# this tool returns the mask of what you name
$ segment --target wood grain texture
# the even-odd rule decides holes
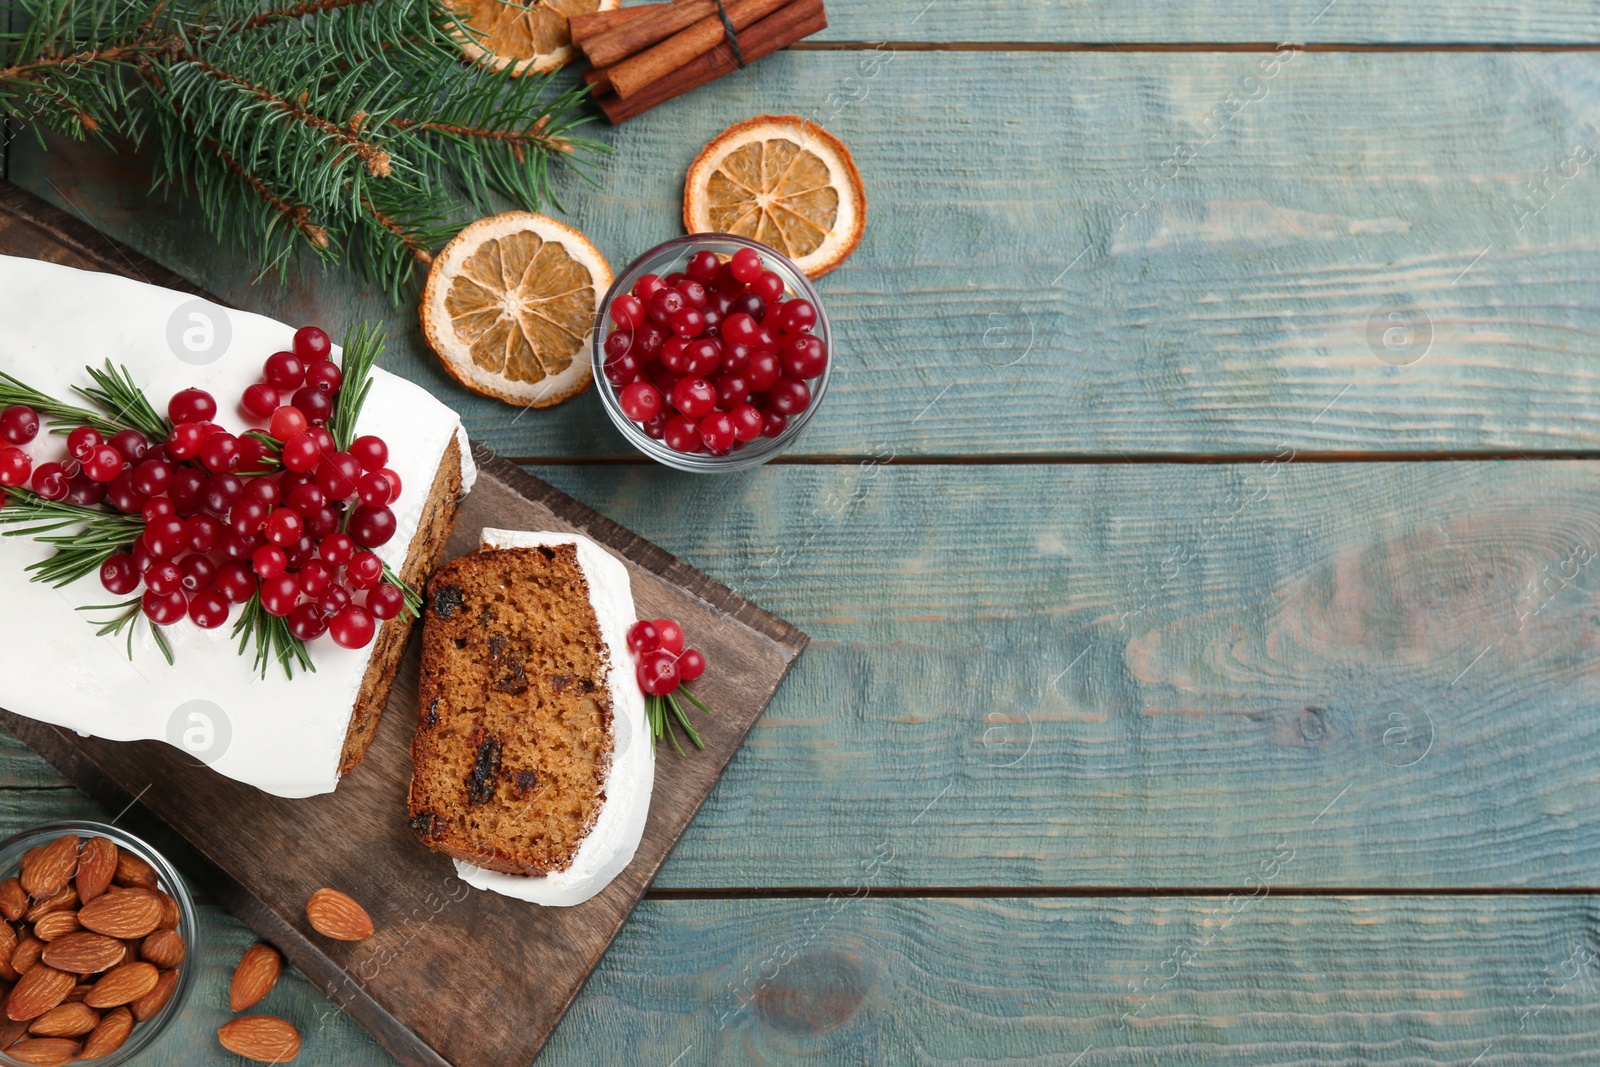
[[[1600,264],[1586,221],[1600,212],[1591,114],[1600,97],[1600,54],[1295,54],[1267,79],[1260,55],[788,53],[765,60],[760,77],[728,78],[598,137],[615,144],[602,190],[561,182],[574,221],[618,266],[677,231],[682,176],[696,149],[735,118],[770,110],[811,115],[851,144],[866,178],[871,217],[862,248],[820,284],[836,327],[838,366],[829,395],[795,455],[1027,455],[1271,454],[1281,445],[1324,452],[1593,450],[1600,441],[1600,378],[1589,355],[1600,341],[1600,306],[1588,281]],[[237,304],[285,319],[341,324],[360,317],[386,317],[395,341],[385,363],[459,407],[475,437],[511,457],[625,456],[627,449],[590,394],[546,412],[524,412],[467,394],[448,379],[418,339],[414,316],[340,273],[307,269],[282,287],[266,283],[199,233],[187,211],[151,205],[137,161],[77,147],[45,155],[18,141],[11,176]]]
[[[657,886],[845,886],[886,833],[899,853],[880,881],[893,886],[1236,886],[1287,821],[1325,817],[1287,878],[1294,886],[1600,886],[1600,773],[1591,757],[1600,738],[1595,616],[1600,612],[1600,465],[1587,462],[1308,464],[1249,465],[784,467],[708,480],[649,468],[538,468],[539,474],[808,630],[813,643],[679,845]]]

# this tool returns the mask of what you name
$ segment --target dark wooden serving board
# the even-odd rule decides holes
[[[572,909],[544,908],[471,889],[456,878],[450,860],[421,846],[407,825],[406,794],[411,771],[409,744],[415,726],[419,653],[415,637],[403,661],[382,724],[364,763],[331,794],[299,801],[277,798],[218,775],[163,742],[106,742],[1,712],[0,722],[111,811],[134,800],[197,867],[208,888],[407,1064],[461,1067],[512,1067],[529,1063],[543,1045],[807,642],[804,633],[485,449],[477,449],[480,480],[461,508],[446,554],[450,559],[475,549],[481,528],[582,531],[628,562],[640,616],[677,618],[716,666],[695,687],[716,715],[696,721],[707,749],[684,756],[662,752],[645,836],[633,863],[597,897]],[[0,250],[172,284],[170,273],[15,188],[0,183]],[[348,892],[370,910],[378,932],[362,943],[335,943],[310,930],[303,907],[312,892],[325,885]]]

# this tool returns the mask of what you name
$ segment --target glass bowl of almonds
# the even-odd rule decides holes
[[[75,820],[38,826],[0,842],[0,1024],[0,1065],[21,1067],[84,1062],[103,1067],[128,1063],[155,1040],[181,1011],[191,985],[198,928],[195,905],[173,865],[144,841],[110,824]]]

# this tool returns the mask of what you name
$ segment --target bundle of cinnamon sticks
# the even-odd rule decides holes
[[[669,0],[662,2],[571,17],[571,39],[594,67],[583,75],[593,88],[594,98],[612,123],[619,123],[826,28],[827,23],[823,0]]]

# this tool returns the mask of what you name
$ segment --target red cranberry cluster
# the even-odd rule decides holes
[[[377,622],[393,618],[404,608],[403,590],[384,581],[384,567],[373,550],[394,537],[398,523],[390,507],[401,494],[401,478],[388,467],[388,445],[375,435],[358,438],[342,453],[326,426],[343,382],[327,333],[313,326],[296,332],[292,351],[277,352],[266,361],[262,380],[245,390],[240,406],[281,448],[248,433],[236,436],[214,422],[217,400],[201,389],[187,388],[172,396],[166,412],[173,426],[165,442],[155,443],[130,428],[106,437],[93,426],[78,426],[66,436],[66,457],[36,465],[22,448],[38,434],[40,419],[29,407],[9,407],[0,416],[0,486],[28,486],[41,498],[87,506],[107,503],[123,513],[141,515],[145,530],[126,551],[109,556],[99,572],[103,586],[115,595],[129,595],[143,585],[142,610],[153,624],[168,625],[187,617],[203,629],[221,627],[235,606],[259,594],[263,611],[286,620],[291,635],[306,642],[328,633],[341,647],[362,648],[372,641]]]
[[[679,452],[726,454],[762,437],[782,435],[790,419],[804,412],[813,400],[810,383],[824,372],[829,356],[825,342],[812,334],[818,310],[803,298],[786,299],[783,279],[765,267],[759,253],[743,248],[725,263],[710,249],[693,253],[682,272],[641,276],[630,293],[614,298],[609,312],[615,328],[605,341],[604,376],[618,390],[621,409],[649,435]]]
[[[627,635],[628,646],[637,658],[636,674],[640,687],[647,694],[661,697],[674,692],[681,683],[697,680],[707,668],[704,656],[696,649],[685,649],[684,633],[678,623],[669,619],[659,619],[652,621],[639,621],[630,628]]]

